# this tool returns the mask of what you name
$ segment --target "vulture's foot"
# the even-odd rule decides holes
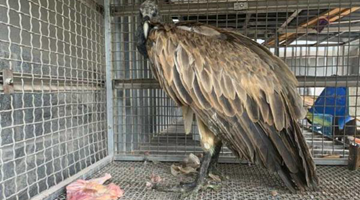
[[[194,194],[197,194],[199,190],[203,188],[204,185],[205,187],[205,179],[208,173],[211,160],[212,160],[212,156],[210,152],[205,152],[200,168],[199,173],[196,179],[193,183],[184,183],[180,184],[180,187],[184,187],[187,189],[181,192],[183,193],[180,196],[181,199],[185,198]]]
[[[184,183],[182,182],[178,185],[170,187],[168,186],[162,186],[154,185],[153,189],[164,192],[174,192],[181,193],[178,198],[181,199],[183,199],[194,194],[197,194],[201,189],[205,189],[206,187],[205,181],[200,182],[197,180],[193,182]]]
[[[210,162],[212,157],[210,152],[206,152],[204,156],[201,164],[199,173],[195,181],[194,182],[186,183],[179,183],[181,184],[174,187],[167,187],[165,186],[163,187],[156,185],[153,188],[159,191],[170,192],[180,192],[180,198],[182,199],[198,192],[200,189],[205,188],[206,184],[206,183],[205,179],[208,173],[209,169]]]
[[[194,194],[195,195],[201,190],[211,189],[217,191],[221,188],[221,187],[220,183],[214,184],[215,183],[210,184],[209,182],[204,182],[200,184],[200,183],[193,182],[191,183],[182,183],[180,184],[183,188],[182,194],[179,195],[179,199],[183,199]]]
[[[204,188],[204,183],[198,183],[195,181],[196,182],[188,183],[183,183],[179,184],[182,185],[187,189],[183,191],[182,192],[179,196],[179,199],[183,199],[194,194],[195,196],[199,191],[200,189]]]
[[[228,179],[228,177],[221,172],[217,167],[218,166],[213,165],[215,166],[211,166],[211,168],[209,170],[209,178],[212,179],[213,179],[210,174],[214,175],[220,178],[222,181]]]
[[[212,174],[218,176],[221,180],[225,180],[226,178],[227,177],[223,175],[218,168],[218,161],[220,153],[222,146],[222,142],[220,141],[215,145],[213,155],[212,155],[208,170],[208,174]]]

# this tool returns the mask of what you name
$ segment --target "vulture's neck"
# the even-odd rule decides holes
[[[137,47],[139,52],[146,58],[148,58],[147,50],[146,48],[146,44],[147,38],[145,38],[144,25],[142,24],[140,24],[137,30],[136,36],[137,38]],[[147,34],[147,36],[150,31],[150,26],[149,29],[146,34]]]

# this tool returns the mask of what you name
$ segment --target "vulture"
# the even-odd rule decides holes
[[[286,64],[279,58],[274,55],[266,48],[254,41],[234,31],[219,28],[195,22],[179,22],[175,24],[170,24],[161,23],[158,6],[156,0],[147,0],[140,5],[141,23],[137,30],[137,50],[150,61],[152,73],[168,96],[182,108],[185,128],[185,132],[189,133],[195,117],[199,132],[201,145],[204,153],[199,172],[195,181],[177,186],[178,190],[184,193],[196,192],[201,188],[208,173],[213,170],[217,162],[222,144],[226,145],[237,157],[266,168],[270,172],[278,174],[286,187],[293,192],[297,190],[316,190],[318,183],[315,165],[301,130],[297,121],[305,116],[306,112],[302,104],[302,99],[297,90],[297,80]]]

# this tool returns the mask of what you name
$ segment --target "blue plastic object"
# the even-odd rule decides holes
[[[332,130],[333,116],[328,114],[317,114],[311,115],[313,114],[309,112],[307,116],[307,118],[311,120],[312,122],[312,130],[323,134],[329,137],[332,137]]]
[[[322,123],[328,123],[327,121],[331,119],[337,120],[337,124],[340,130],[342,130],[347,122],[351,120],[351,118],[349,115],[349,110],[347,104],[347,87],[326,87],[319,96],[316,100],[314,104],[309,110],[308,116],[307,118],[312,122],[316,117],[320,117],[325,114],[332,115],[332,119],[328,117],[322,119],[325,121]]]

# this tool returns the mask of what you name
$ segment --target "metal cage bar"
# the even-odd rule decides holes
[[[179,161],[189,153],[201,153],[197,128],[194,124],[190,135],[185,135],[181,112],[161,89],[150,73],[149,64],[137,51],[135,42],[138,20],[138,8],[142,0],[105,0],[102,6],[95,0],[32,0],[24,1],[2,0],[0,4],[0,199],[34,199],[53,198],[63,191],[64,186],[76,179],[87,177],[113,160],[137,161],[142,160]],[[349,144],[354,143],[360,132],[360,0],[333,0],[323,1],[289,0],[159,0],[163,21],[169,23],[181,21],[196,21],[237,31],[266,46],[287,63],[299,81],[299,91],[309,112],[306,119],[300,121],[308,144],[315,158],[315,162],[320,165],[347,165]],[[227,163],[239,162],[227,148],[223,148],[220,161]]]
[[[111,42],[112,38],[111,31],[111,26],[110,5],[110,0],[104,0],[104,10],[105,16],[104,15],[105,37],[105,48],[106,70],[106,95],[107,101],[106,99],[107,113],[107,136],[108,154],[112,156],[113,156],[114,152],[114,131],[113,124],[114,126],[113,115],[113,92],[112,81],[113,77],[112,72],[112,67],[111,63],[112,59]]]
[[[299,83],[299,91],[304,98],[304,102],[308,109],[312,107],[338,108],[346,108],[348,114],[337,114],[332,116],[337,119],[349,116],[353,120],[340,129],[338,124],[332,121],[330,125],[324,124],[324,119],[318,123],[319,117],[328,115],[325,111],[300,122],[304,129],[304,134],[315,158],[316,164],[346,164],[348,151],[348,135],[356,136],[359,129],[358,117],[359,102],[358,98],[359,76],[359,42],[360,2],[351,0],[311,1],[296,0],[292,1],[267,0],[247,1],[225,0],[173,0],[171,1],[160,1],[160,12],[164,22],[195,21],[209,24],[223,28],[229,28],[240,32],[266,46],[286,62],[297,76]],[[181,160],[184,155],[190,153],[201,153],[195,125],[191,136],[185,136],[182,128],[181,113],[160,89],[159,85],[152,77],[147,63],[136,50],[134,35],[138,21],[138,7],[141,1],[113,0],[111,6],[113,20],[112,24],[113,70],[114,74],[113,85],[115,96],[114,101],[115,109],[114,114],[115,160],[141,160],[145,159],[170,160]],[[346,95],[336,93],[332,96],[328,94],[319,97],[321,92],[326,88],[346,88]],[[346,100],[345,105],[329,104],[329,102],[315,103],[322,98],[341,98]],[[231,162],[235,161],[228,150],[224,149],[222,156],[223,162]]]

